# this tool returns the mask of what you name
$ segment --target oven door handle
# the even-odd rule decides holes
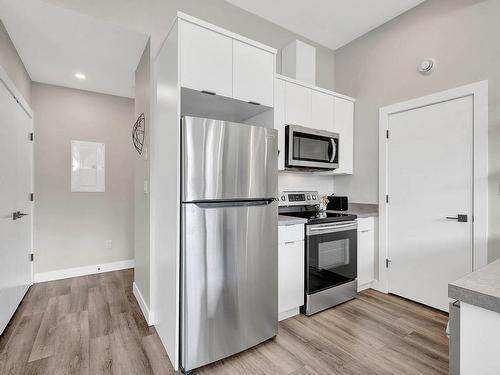
[[[353,229],[357,229],[357,223],[355,222],[347,222],[349,223],[345,223],[334,225],[316,227],[312,227],[308,228],[307,233],[310,234],[318,234],[326,232],[335,232],[345,230]]]

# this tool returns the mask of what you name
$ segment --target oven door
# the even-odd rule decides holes
[[[299,168],[331,170],[338,168],[339,140],[339,134],[293,125],[286,125],[285,138],[286,168],[291,169],[297,169]]]
[[[307,225],[306,230],[306,239],[307,243],[306,250],[306,294],[313,294],[335,286],[340,285],[357,279],[357,221],[350,221],[348,222],[340,222],[311,225]]]

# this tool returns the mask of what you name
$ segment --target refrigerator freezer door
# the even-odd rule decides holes
[[[182,198],[183,202],[211,200],[227,200],[268,198],[277,196],[277,130],[260,127],[215,120],[191,117],[184,117],[182,123],[182,174],[183,178],[182,191]]]
[[[276,335],[278,318],[277,213],[277,202],[253,202],[249,206],[236,205],[229,202],[213,204],[207,203],[196,204],[190,203],[182,205],[183,229],[181,264],[181,367],[187,371],[227,357],[253,346]]]

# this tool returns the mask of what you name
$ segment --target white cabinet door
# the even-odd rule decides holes
[[[311,127],[311,89],[292,83],[286,81],[285,96],[285,122],[289,125],[298,125],[307,127]]]
[[[285,103],[285,81],[276,78],[275,87],[274,112],[274,126],[278,133],[278,170],[285,170]]]
[[[233,97],[236,99],[272,107],[274,102],[273,98],[274,76],[275,69],[274,64],[274,54],[264,50],[233,39]]]
[[[304,304],[304,240],[292,242],[282,243],[279,244],[279,268],[278,272],[279,284],[279,312],[282,313],[301,306]]]
[[[334,99],[334,130],[340,134],[339,145],[339,168],[334,171],[334,174],[353,174],[353,143],[354,111],[354,103],[348,100],[336,97]]]
[[[335,98],[332,96],[322,92],[312,90],[311,95],[311,114],[312,118],[311,123],[311,127],[317,129],[334,132],[334,104]]]
[[[180,55],[181,77],[181,86],[201,91],[207,91],[221,96],[232,97],[232,39],[228,37],[218,33],[188,22],[181,21],[180,26],[180,38],[181,48]]]
[[[358,286],[362,287],[362,286],[370,283],[374,280],[375,262],[375,240],[374,217],[369,218],[359,218],[358,221],[358,264]]]

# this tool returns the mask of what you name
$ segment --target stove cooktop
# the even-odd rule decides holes
[[[297,212],[282,212],[283,215],[296,217],[303,218],[307,219],[308,224],[314,224],[332,222],[345,221],[349,221],[354,220],[358,217],[356,215],[350,214],[335,213],[314,211],[299,211]]]

